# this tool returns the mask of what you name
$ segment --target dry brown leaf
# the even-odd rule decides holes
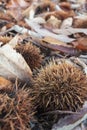
[[[73,23],[73,27],[78,28],[87,28],[87,16],[85,15],[83,16],[75,17]]]
[[[67,10],[71,10],[71,4],[68,2],[62,2],[59,4],[62,9]]]
[[[66,43],[60,41],[54,38],[50,37],[44,37],[44,38],[40,40],[40,44],[43,46],[55,51],[58,51],[69,54],[70,55],[77,55],[80,53],[78,51],[71,46],[66,44]]]
[[[17,1],[20,6],[20,7],[25,8],[23,7],[28,7],[29,3],[24,0],[17,0]]]
[[[87,37],[82,37],[84,38],[80,37],[82,38],[78,38],[77,41],[72,42],[72,43],[74,46],[76,48],[80,50],[87,51]]]
[[[44,16],[45,19],[47,19],[52,15],[58,18],[59,19],[63,20],[69,17],[74,17],[75,15],[75,14],[73,10],[68,11],[60,10],[59,11],[55,11],[46,13]],[[43,15],[42,14],[42,16],[43,16]]]
[[[69,47],[68,46],[67,44],[56,39],[48,36],[49,37],[45,37],[41,39],[41,41],[46,43],[48,44],[61,45]]]
[[[7,15],[11,17],[17,21],[21,20],[22,18],[22,10],[19,8],[18,8],[14,10],[13,8],[9,10],[7,10]]]
[[[28,3],[24,0],[11,0],[7,3],[6,8],[7,6],[7,14],[16,20],[17,20],[17,21],[22,19],[22,10],[27,7],[28,7],[29,3]]]
[[[56,4],[54,2],[47,0],[46,1],[42,1],[38,4],[37,5],[35,9],[35,13],[36,15],[46,12],[48,12],[48,8],[50,12],[51,11],[54,11],[55,9]]]
[[[6,13],[4,13],[0,12],[0,20],[3,19],[1,20],[11,21],[13,19]]]
[[[12,79],[13,79],[17,78],[22,80],[27,81],[31,80],[32,74],[32,72],[30,68],[27,64],[24,59],[21,55],[21,54],[18,53],[14,50],[13,49],[10,45],[7,44],[3,46],[0,48],[0,75],[7,78]]]
[[[19,7],[23,8],[28,6],[28,4],[29,3],[25,2],[25,0],[10,0],[7,4],[7,6],[5,7],[10,8],[15,8]]]

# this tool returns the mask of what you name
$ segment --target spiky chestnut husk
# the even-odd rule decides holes
[[[34,81],[34,85],[33,89],[32,94],[34,98],[34,103],[38,106],[37,110],[42,113],[45,112],[57,110],[66,110],[75,111],[81,107],[82,107],[83,103],[87,96],[87,80],[86,76],[82,70],[77,66],[71,63],[70,61],[66,60],[61,60],[60,62],[56,61],[53,61],[48,64],[50,65],[46,65],[44,68],[43,67],[35,78]]]
[[[31,130],[30,125],[29,127],[29,122],[32,118],[32,114],[33,112],[31,103],[31,99],[29,95],[29,91],[26,89],[22,88],[17,90],[16,90],[12,93],[8,94],[4,93],[6,94],[0,94],[0,126],[1,130]]]
[[[13,37],[4,36],[0,36],[0,42],[4,42],[2,43],[5,44],[9,42],[12,38]]]
[[[20,53],[21,53],[25,60],[32,70],[41,66],[42,59],[43,57],[40,53],[40,49],[34,45],[31,44],[31,43],[27,43],[25,44],[21,44],[16,46],[16,50]]]

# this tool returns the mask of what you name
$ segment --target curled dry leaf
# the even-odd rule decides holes
[[[75,17],[73,23],[73,27],[78,28],[87,28],[87,16],[86,15],[82,15],[84,16]]]
[[[43,43],[44,42],[48,44],[61,45],[69,47],[68,46],[65,42],[62,42],[54,38],[50,37],[45,37],[41,39]]]
[[[19,35],[17,35],[11,39],[8,44],[12,46],[12,48],[16,48],[15,47],[19,42],[20,40],[21,42],[21,39]]]
[[[61,29],[71,27],[73,22],[73,18],[71,17],[70,17],[66,19],[62,22]]]
[[[25,10],[22,12],[22,15],[27,18],[29,19],[33,19],[35,14],[34,6],[31,6],[29,7]]]
[[[74,17],[75,16],[75,12],[74,14],[73,10],[68,11],[60,10],[59,11],[55,11],[46,13],[44,16],[45,20],[46,19],[48,18],[52,15],[58,18],[59,19],[63,20],[69,17]]]
[[[13,18],[17,21],[21,20],[22,18],[22,10],[27,7],[28,7],[29,3],[28,3],[24,0],[11,0],[7,3],[6,8],[7,6],[7,12],[6,10],[7,14],[8,15]]]
[[[62,9],[66,10],[70,10],[71,8],[71,4],[68,2],[62,2],[59,4]]]
[[[85,73],[87,78],[87,66],[84,61],[79,58],[73,58],[72,56],[71,60],[73,60],[73,62],[79,65],[80,67],[81,65],[81,67]]]
[[[0,12],[0,19],[8,21],[11,21],[12,19],[8,14]]]
[[[78,38],[78,40],[71,43],[75,46],[75,48],[85,51],[87,51],[87,37],[82,37],[84,38],[80,37],[82,38]]]
[[[87,0],[77,0],[77,3],[84,4],[86,1]]]
[[[28,4],[29,3],[25,2],[25,0],[10,0],[7,4],[7,6],[5,7],[10,8],[15,8],[19,7],[23,8],[28,6]]]
[[[15,9],[15,11],[13,8],[7,11],[8,16],[9,16],[17,21],[22,19],[22,15],[21,10],[20,8]]]
[[[37,15],[44,12],[47,12],[49,8],[49,11],[54,11],[55,9],[56,4],[48,0],[47,1],[43,1],[38,5],[37,3],[37,6],[35,10],[35,14]]]
[[[67,27],[69,28],[61,29],[54,29],[53,32],[57,34],[67,35],[71,35],[77,33],[82,33],[86,35],[87,35],[87,29],[85,28],[77,28]],[[75,40],[74,38],[73,42]]]
[[[87,55],[83,55],[85,54],[79,56],[80,61],[81,59],[87,66]]]
[[[30,68],[27,64],[24,59],[21,55],[21,54],[18,53],[14,50],[13,49],[10,45],[7,44],[5,45],[4,46],[0,48],[0,75],[7,78],[12,79],[18,78],[22,80],[27,81],[31,80],[32,72]]]
[[[26,23],[36,32],[37,32],[39,36],[46,37],[44,36],[49,36],[56,39],[61,41],[64,42],[70,42],[76,40],[74,38],[70,38],[65,35],[57,35],[49,31],[44,28],[40,28],[42,27],[38,24],[34,22],[32,22],[32,20],[25,19]],[[30,30],[29,33],[30,35]]]
[[[79,114],[75,114],[68,116],[67,116],[64,118],[60,119],[58,123],[53,126],[52,130],[72,130],[77,126],[83,122],[83,121],[87,119],[87,109],[84,109],[80,111]]]
[[[77,55],[80,53],[78,51],[71,46],[54,38],[50,37],[44,37],[43,39],[42,37],[40,44],[43,45],[43,46],[55,51],[58,51],[69,54],[70,55]]]

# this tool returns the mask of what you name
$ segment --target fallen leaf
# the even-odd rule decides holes
[[[74,115],[67,116],[64,118],[60,119],[58,123],[53,126],[52,130],[72,130],[81,123],[85,120],[87,119],[87,109],[84,109],[80,111],[79,114],[72,114]]]
[[[63,21],[60,28],[62,29],[66,28],[71,27],[73,22],[73,18],[71,17],[69,17],[64,20]]]
[[[21,54],[18,53],[14,50],[13,49],[10,45],[7,44],[1,47],[0,48],[0,75],[9,79],[13,79],[17,78],[23,80],[23,81],[27,81],[31,80],[32,74],[32,72],[30,68],[25,61]]]
[[[49,31],[44,28],[40,28],[42,27],[38,24],[34,22],[32,22],[32,20],[25,19],[26,23],[34,30],[35,30],[35,32],[39,33],[37,34],[43,37],[48,36],[53,37],[51,38],[56,38],[56,39],[61,41],[64,42],[70,42],[76,40],[74,38],[70,38],[65,35],[57,35]]]
[[[57,34],[67,35],[71,35],[77,33],[82,33],[86,35],[87,35],[87,29],[85,28],[77,28],[67,27],[69,28],[61,29],[53,29],[53,32]]]
[[[78,51],[71,46],[66,44],[66,43],[59,41],[56,39],[50,37],[46,37],[42,39],[40,39],[40,44],[45,47],[55,51],[58,51],[69,54],[70,55],[78,55],[79,53],[79,51]]]
[[[44,17],[42,13],[42,15],[46,20],[48,18],[52,15],[59,19],[63,20],[69,17],[74,17],[75,15],[74,11],[73,10],[67,11],[61,10],[57,10],[59,11],[48,12],[44,14]]]
[[[28,4],[29,3],[25,2],[25,0],[10,0],[7,4],[7,6],[5,7],[10,8],[15,8],[19,7],[24,8],[28,6]]]
[[[46,43],[48,44],[61,45],[69,47],[68,46],[65,42],[62,42],[54,38],[47,36],[43,38],[42,37],[41,41]]]
[[[86,15],[82,15],[78,17],[76,17],[74,18],[73,23],[73,27],[76,28],[87,28],[87,16]]]
[[[22,10],[19,8],[18,8],[14,10],[13,8],[9,10],[7,10],[8,17],[9,16],[17,21],[21,20],[22,18]]]
[[[11,39],[8,43],[12,48],[15,48],[16,46],[19,42],[20,40],[21,42],[21,39],[19,35],[17,35]]]
[[[77,41],[72,42],[72,43],[74,46],[76,48],[80,50],[87,51],[87,37],[80,37],[82,38],[78,38]]]

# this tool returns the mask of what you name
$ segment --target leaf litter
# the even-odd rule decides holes
[[[22,126],[21,122],[23,118],[19,112],[17,123],[19,122],[20,126],[17,125],[17,129],[19,130],[22,128],[24,130],[34,130],[32,129],[39,130],[87,130],[87,105],[86,103],[87,99],[87,96],[83,104],[82,102],[81,98],[78,95],[74,89],[74,93],[75,97],[74,98],[79,100],[82,104],[79,108],[74,111],[72,111],[74,108],[71,107],[77,104],[71,98],[73,94],[72,93],[73,88],[68,90],[66,88],[69,84],[74,87],[77,82],[77,90],[79,91],[79,87],[78,85],[81,81],[84,82],[82,77],[79,82],[77,76],[75,83],[71,83],[73,82],[75,76],[72,68],[71,67],[71,63],[75,67],[79,68],[85,76],[87,81],[87,0],[46,0],[48,1],[43,0],[1,0],[0,3],[0,89],[0,95],[3,99],[0,104],[4,104],[8,97],[12,98],[18,94],[14,94],[13,91],[15,92],[19,90],[11,90],[13,89],[20,89],[24,87],[28,89],[28,94],[32,100],[31,104],[33,104],[34,111],[32,115],[33,117],[26,126]],[[4,109],[0,108],[0,129],[5,130],[17,130],[14,126],[15,119],[11,118],[11,122],[8,117],[6,125],[4,121],[4,128],[3,123],[5,116]],[[53,69],[51,76],[51,71],[53,63],[62,66],[62,60],[69,65],[70,65],[69,70],[71,73],[73,79],[67,78],[67,73],[68,68],[63,66],[62,71]],[[60,101],[67,102],[68,106],[70,102],[73,105],[68,107],[72,108],[67,110],[62,104],[57,108],[64,108],[59,110],[55,107],[54,101],[59,105],[58,97],[62,93],[63,95],[60,99]],[[38,104],[37,102],[40,98],[43,91],[46,90],[43,96],[42,105],[46,102],[46,106],[39,108],[40,102]],[[50,111],[49,107],[49,103],[54,105],[53,111]],[[61,81],[55,76],[58,74],[62,75]],[[40,74],[43,77],[42,82],[39,76]],[[38,93],[38,85],[41,85]],[[57,81],[58,86],[54,85]],[[55,100],[53,98],[56,92]],[[49,66],[45,72],[45,70],[48,65]],[[42,109],[46,107],[46,111]],[[25,109],[23,107],[23,115]],[[47,79],[50,79],[50,84],[49,82]],[[78,92],[82,95],[84,93]],[[28,107],[30,105],[24,104]],[[18,85],[16,82],[18,79]],[[19,97],[18,102],[19,100],[22,97]],[[17,100],[14,102],[17,104]],[[78,77],[80,75],[78,72]],[[64,88],[66,93],[64,93]],[[67,98],[66,94],[69,96]],[[44,85],[44,88],[41,87]],[[59,89],[62,88],[62,91]],[[12,86],[10,90],[9,88]],[[57,87],[55,90],[55,86]],[[51,87],[54,86],[54,88]],[[50,93],[51,97],[49,95]],[[7,106],[4,107],[7,108]],[[10,125],[7,124],[10,123]]]

